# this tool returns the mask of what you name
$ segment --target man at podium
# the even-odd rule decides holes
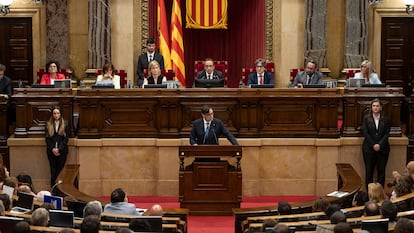
[[[219,143],[218,138],[223,135],[234,145],[239,145],[236,139],[229,131],[224,125],[222,121],[214,117],[214,113],[212,108],[208,105],[204,105],[201,109],[201,118],[194,121],[190,135],[190,145],[201,145],[205,144],[210,145],[218,145]]]

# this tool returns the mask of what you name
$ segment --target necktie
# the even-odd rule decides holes
[[[263,85],[263,75],[261,74],[259,74],[259,84],[262,85]]]
[[[206,123],[205,135],[204,139],[205,137],[204,141],[208,136],[209,132],[209,127],[210,129],[209,124],[210,123]]]
[[[211,79],[211,74],[208,74],[208,78],[206,79]]]
[[[309,76],[307,76],[307,80],[306,84],[310,84],[311,80],[311,77]]]
[[[152,60],[152,55],[149,55],[149,61],[150,63],[153,59]]]

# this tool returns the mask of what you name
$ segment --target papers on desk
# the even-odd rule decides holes
[[[136,208],[136,211],[142,216],[145,211],[146,213],[147,209],[137,208]]]
[[[333,191],[335,192],[332,192],[326,195],[328,196],[340,198],[345,196],[350,193],[346,192],[338,191]]]

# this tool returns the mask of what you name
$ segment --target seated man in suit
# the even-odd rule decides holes
[[[194,121],[190,135],[190,144],[193,145],[209,144],[214,145],[218,145],[219,143],[218,138],[223,135],[234,145],[238,145],[238,143],[234,136],[230,133],[221,120],[214,118],[214,113],[212,108],[208,105],[204,105],[201,110],[201,116],[203,117]]]
[[[313,61],[308,61],[304,71],[298,72],[294,80],[293,86],[295,87],[302,88],[304,84],[305,85],[310,84],[323,84],[323,74],[320,72],[316,71],[317,69],[317,64]]]
[[[111,203],[107,204],[104,208],[104,212],[110,213],[123,214],[131,215],[135,215],[139,216],[140,215],[138,211],[137,212],[136,207],[133,203],[128,203],[128,197],[127,199],[125,192],[120,188],[116,188],[111,194]]]
[[[155,51],[156,49],[156,44],[154,39],[153,38],[149,38],[146,42],[146,52],[145,52],[138,57],[137,70],[137,77],[138,75],[137,85],[138,87],[142,87],[144,80],[144,69],[148,69],[148,65],[152,60],[156,60],[159,64],[161,70],[165,69],[164,68],[164,60],[163,56]]]
[[[196,76],[196,79],[223,79],[223,76],[221,71],[215,70],[214,62],[213,59],[209,58],[206,58],[204,62],[204,71],[199,71]]]
[[[266,70],[266,61],[267,60],[260,58],[255,61],[256,72],[254,72],[248,75],[248,81],[247,85],[256,84],[262,85],[263,84],[274,84],[274,78],[272,73],[267,71]]]

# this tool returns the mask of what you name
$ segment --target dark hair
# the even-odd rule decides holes
[[[208,111],[212,108],[208,105],[203,105],[201,109],[201,113],[204,114],[206,114],[210,112]]]
[[[353,233],[352,227],[347,223],[341,222],[342,223],[338,223],[334,228],[334,233]]]
[[[102,71],[104,75],[109,69],[110,67],[112,70],[112,74],[116,73],[115,72],[115,69],[113,64],[111,63],[105,63],[103,66]]]
[[[346,216],[341,211],[337,211],[333,213],[330,218],[330,223],[333,224],[337,224],[342,222],[346,222],[347,220]]]
[[[316,199],[312,207],[312,211],[315,212],[321,211],[325,211],[329,204],[329,203],[326,199],[322,198],[317,198],[319,199]]]
[[[156,42],[154,38],[148,38],[146,41],[147,46],[149,44],[155,44]]]
[[[356,205],[358,206],[362,206],[369,200],[367,192],[366,192],[362,190],[361,190],[357,192],[356,192],[354,196],[354,201],[356,201]]]
[[[385,200],[384,202],[383,200],[380,210],[381,210],[381,214],[384,218],[388,218],[390,222],[391,222],[395,221],[398,213],[398,207],[393,203],[389,200]]]
[[[129,229],[130,229],[135,232],[151,232],[151,227],[148,221],[143,219],[132,219],[130,223],[129,224]]]
[[[278,204],[278,211],[279,215],[290,215],[291,213],[291,209],[292,209],[290,204],[288,202],[280,201]]]
[[[316,62],[317,61],[315,61],[311,59],[309,59],[308,61],[307,59],[306,65],[309,63],[311,63],[315,65],[315,68],[319,67],[318,66]]]
[[[85,217],[82,222],[80,228],[80,232],[83,233],[99,233],[99,231],[101,227],[99,218],[95,215],[90,215],[86,217]]]
[[[414,226],[409,219],[405,218],[400,218],[395,226],[394,231],[394,233],[410,233],[414,232]]]
[[[122,228],[118,228],[116,231],[116,233],[132,233],[134,232],[130,229],[125,227],[120,227]]]
[[[340,211],[340,209],[341,209],[339,204],[333,203],[334,204],[329,204],[327,208],[326,208],[324,212],[325,212],[326,216],[330,219],[330,218],[334,212],[335,213],[336,211]]]
[[[11,207],[11,203],[10,198],[8,194],[3,193],[1,194],[0,195],[0,199],[3,203],[4,207],[6,211],[10,211]]]
[[[21,221],[19,222],[15,225],[13,229],[13,233],[30,233],[31,231],[29,223],[25,221]]]
[[[30,187],[31,191],[35,192],[33,185],[33,183],[31,177],[28,173],[24,172],[22,172],[16,177],[18,181],[18,186],[22,185],[26,185]]]
[[[2,64],[0,64],[0,71],[6,71],[6,66]]]
[[[364,212],[365,216],[372,216],[379,215],[380,213],[379,207],[377,203],[373,201],[369,201],[365,203],[364,208]]]
[[[397,197],[399,197],[408,194],[412,192],[413,181],[411,177],[412,176],[402,176],[398,182],[395,185],[394,191],[395,191]]]
[[[125,193],[121,188],[118,188],[114,190],[111,194],[111,203],[123,202],[125,198],[126,194]]]
[[[45,68],[45,70],[47,73],[51,64],[55,63],[57,67],[57,71],[60,72],[60,66],[59,62],[51,60],[52,61],[47,62]]]

